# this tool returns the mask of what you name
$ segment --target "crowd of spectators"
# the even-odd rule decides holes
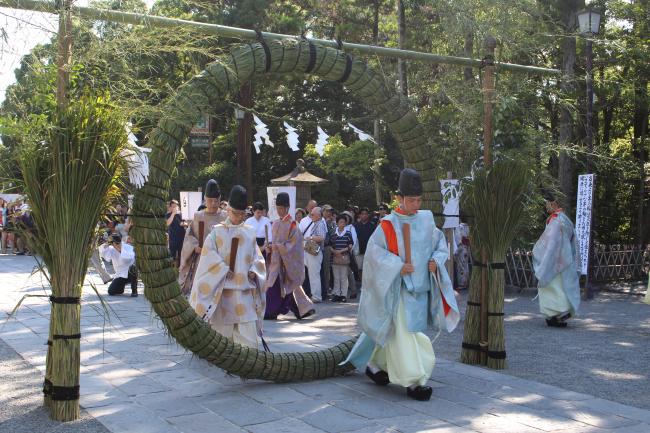
[[[0,250],[1,254],[32,255],[27,241],[27,237],[34,234],[35,229],[30,207],[25,200],[20,198],[10,202],[0,197]]]

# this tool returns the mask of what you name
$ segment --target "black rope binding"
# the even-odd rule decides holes
[[[260,30],[259,29],[255,29],[255,33],[257,36],[257,40],[264,49],[264,55],[266,58],[266,67],[263,72],[269,72],[271,69],[271,50],[270,50],[268,45],[266,45],[266,41],[264,40],[264,36]]]
[[[503,316],[506,314],[503,312],[488,312],[487,314],[488,316],[499,317]]]
[[[494,56],[490,55],[486,55],[481,61],[479,67],[479,69],[482,69],[486,67],[487,66],[493,66],[494,64]]]
[[[58,304],[80,304],[80,297],[62,297],[50,296],[49,298],[50,302]]]
[[[310,41],[308,41],[309,47],[309,62],[305,71],[305,73],[311,73],[313,70],[316,63],[317,57],[317,50],[315,44],[314,44]]]
[[[51,385],[50,387],[49,394],[51,399],[57,401],[63,401],[78,400],[80,396],[80,389],[79,385],[73,386],[57,386]]]
[[[81,338],[81,334],[79,333],[77,334],[67,335],[55,334],[53,335],[53,339],[56,340],[60,339],[63,340],[68,340],[79,339]]]
[[[485,264],[474,260],[473,262],[473,266],[480,267],[488,267],[494,269],[505,269],[506,265],[506,263],[505,262],[497,263],[491,263]]]
[[[337,49],[340,50],[344,49],[343,48],[343,43],[340,38],[337,38],[336,41],[337,45]]]
[[[468,306],[472,306],[479,307],[481,306],[481,303],[480,302],[476,302],[470,301],[468,299],[467,304]]]
[[[346,56],[346,65],[345,70],[342,76],[338,81],[339,82],[343,83],[348,80],[349,77],[351,73],[352,67],[352,62],[353,64],[352,58],[348,53]]]
[[[462,348],[476,351],[481,352],[486,352],[487,350],[488,349],[484,348],[477,344],[473,344],[464,342],[462,342]]]
[[[47,396],[51,394],[51,391],[52,383],[49,379],[45,378],[43,384],[43,394]]]
[[[488,349],[487,353],[487,356],[493,359],[506,359],[506,351],[490,351]]]

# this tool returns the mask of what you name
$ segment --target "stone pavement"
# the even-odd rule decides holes
[[[403,389],[395,386],[377,387],[361,374],[307,383],[277,384],[254,381],[243,382],[192,356],[170,340],[144,297],[106,297],[112,314],[107,318],[95,293],[86,285],[82,303],[81,406],[110,432],[166,433],[191,432],[427,432],[446,433],[467,432],[522,433],[537,432],[595,433],[599,432],[638,433],[650,432],[650,411],[629,406],[561,388],[439,358],[430,383],[435,393],[430,402],[417,402],[406,398]],[[34,297],[26,298],[16,318],[4,323],[8,313],[25,294],[46,294],[39,277],[30,273],[34,264],[33,258],[0,255],[0,337],[34,367],[44,371],[49,308],[46,298]],[[349,306],[327,306],[317,320],[267,322],[265,329],[272,351],[311,350],[329,346],[350,337]],[[97,283],[99,279],[92,275],[88,280]],[[0,431],[5,432],[5,423],[0,423]]]

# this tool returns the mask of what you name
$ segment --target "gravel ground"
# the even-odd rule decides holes
[[[0,432],[9,433],[109,433],[107,429],[93,418],[83,411],[79,420],[68,423],[61,423],[50,419],[47,411],[42,404],[42,374],[30,365],[1,339],[0,340],[0,391]]]
[[[650,305],[644,304],[640,295],[646,288],[640,284],[621,284],[601,287],[590,301],[583,301],[577,318],[570,320],[568,329],[548,328],[539,312],[537,301],[533,301],[536,291],[527,290],[521,293],[507,290],[505,303],[506,343],[508,366],[504,373],[522,378],[557,386],[570,390],[589,394],[641,408],[650,409],[650,394],[648,390],[650,375]],[[314,326],[353,334],[356,330],[355,314],[356,304],[326,304],[318,304],[318,314],[314,321]],[[446,360],[459,360],[460,356],[467,294],[463,291],[458,299],[462,315],[461,322],[452,334],[442,333],[434,344],[436,355]]]

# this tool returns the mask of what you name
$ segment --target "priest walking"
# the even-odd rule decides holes
[[[314,314],[313,304],[303,290],[301,285],[304,278],[304,251],[302,234],[289,213],[290,205],[289,194],[280,191],[276,198],[276,208],[279,218],[272,225],[272,237],[273,241],[268,248],[267,255],[269,262],[267,280],[266,307],[265,320],[275,320],[279,314],[287,314],[290,310],[299,320]]]
[[[194,277],[199,260],[203,244],[215,225],[222,222],[226,219],[226,212],[219,208],[221,195],[219,186],[216,180],[210,179],[206,184],[204,192],[204,201],[206,208],[200,211],[195,212],[191,223],[186,232],[181,252],[179,272],[179,283],[183,294],[187,296],[191,290]]]
[[[534,246],[533,251],[533,262],[535,275],[538,280],[538,291],[540,310],[545,317],[547,325],[553,327],[566,327],[568,319],[577,313],[580,302],[579,272],[580,266],[580,258],[576,235],[573,224],[559,205],[553,194],[545,191],[546,208],[549,214],[544,232]]]
[[[460,317],[451,282],[445,267],[448,251],[445,236],[435,225],[432,213],[427,210],[420,210],[423,189],[420,175],[414,169],[405,169],[400,173],[398,197],[399,209],[383,218],[369,240],[364,259],[364,270],[358,316],[358,322],[363,332],[346,361],[363,370],[378,385],[396,384],[405,387],[408,396],[417,400],[430,400],[432,388],[426,385],[435,365],[435,357],[431,341],[424,332],[431,324],[436,331],[443,327],[450,332],[456,327]]]
[[[263,318],[265,309],[265,289],[266,269],[264,259],[256,242],[256,234],[253,228],[244,224],[247,195],[244,187],[237,185],[231,191],[229,199],[228,218],[222,223],[216,225],[204,243],[190,297],[190,304],[201,318],[209,323],[219,333],[234,340],[234,342],[254,348],[258,347],[257,336],[261,335]]]

